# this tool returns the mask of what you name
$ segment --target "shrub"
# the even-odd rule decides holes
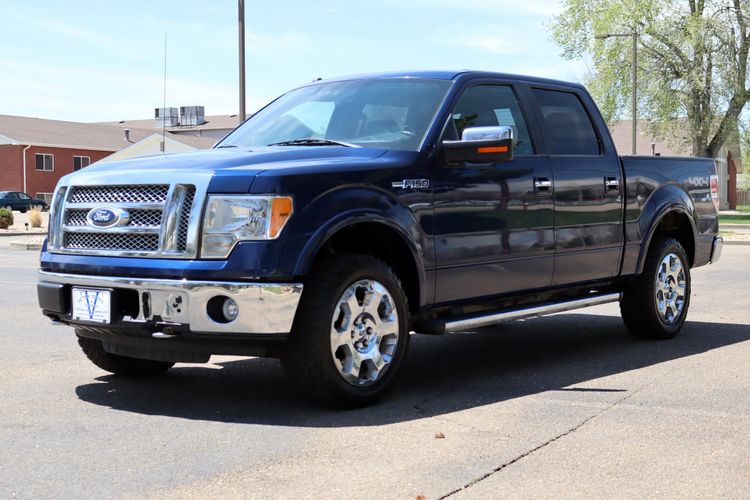
[[[11,211],[5,208],[0,208],[0,229],[6,229],[14,223],[13,215]]]
[[[28,215],[28,220],[31,227],[38,228],[42,227],[42,219],[41,210],[35,207],[34,207],[29,210]]]

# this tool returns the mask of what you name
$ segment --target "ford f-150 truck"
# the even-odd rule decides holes
[[[507,74],[463,71],[380,74],[316,81],[280,96],[233,131],[209,151],[119,161],[90,167],[60,179],[51,207],[49,235],[41,254],[38,295],[42,312],[55,322],[74,326],[82,350],[98,367],[124,377],[161,374],[178,362],[207,362],[211,355],[279,356],[291,381],[308,397],[332,405],[359,406],[373,403],[392,387],[405,357],[411,332],[435,334],[470,330],[495,323],[618,301],[626,327],[640,338],[667,339],[680,331],[690,306],[691,268],[717,261],[721,252],[717,213],[718,187],[714,161],[707,159],[619,156],[591,95],[581,85]]]

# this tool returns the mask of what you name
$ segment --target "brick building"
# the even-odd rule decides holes
[[[104,158],[115,152],[134,145],[142,140],[153,142],[154,129],[129,128],[127,135],[122,127],[4,115],[0,115],[0,191],[22,191],[34,197],[49,200],[59,179],[65,175]],[[192,149],[210,147],[212,139],[189,137],[183,138],[170,134],[169,143],[174,139]],[[141,147],[139,155],[149,154]],[[158,150],[149,153],[155,154]]]

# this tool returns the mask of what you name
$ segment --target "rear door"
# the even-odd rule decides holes
[[[554,257],[553,215],[550,166],[548,157],[539,153],[532,123],[522,105],[525,88],[498,81],[482,81],[468,84],[454,104],[442,139],[459,139],[464,128],[501,125],[513,127],[516,141],[514,159],[507,162],[483,165],[448,165],[440,154],[433,171],[435,234],[435,246],[437,265],[435,302],[441,302],[480,297],[550,286]]]
[[[554,180],[554,207],[555,257],[553,286],[609,278],[618,275],[623,245],[623,183],[620,161],[608,136],[598,133],[606,127],[599,114],[589,112],[583,102],[590,102],[586,93],[577,89],[536,86],[530,91],[536,102],[537,118],[541,126],[550,157]]]

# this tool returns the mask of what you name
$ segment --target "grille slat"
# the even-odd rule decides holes
[[[135,233],[131,234],[115,233],[79,233],[69,232],[65,234],[64,243],[65,248],[74,249],[99,250],[115,250],[145,252],[158,252],[159,234],[141,234]]]
[[[189,219],[195,194],[195,187],[190,187],[187,192],[179,222],[178,230],[177,247],[178,251],[183,252],[186,250],[188,234]]]
[[[72,186],[65,203],[95,204],[102,207],[125,208],[128,212],[130,217],[127,225],[117,227],[117,232],[110,232],[104,228],[99,231],[76,231],[76,227],[89,227],[87,218],[90,208],[64,208],[62,222],[68,229],[62,229],[62,250],[76,253],[123,252],[133,252],[158,256],[164,251],[174,255],[187,253],[190,216],[196,193],[195,185],[178,185],[174,187],[184,194],[184,200],[174,201],[169,185],[138,185]],[[137,232],[141,229],[161,228],[165,210],[177,210],[179,206],[183,207],[177,215],[177,246],[167,249],[160,248],[160,234]],[[162,205],[161,209],[155,209],[154,205]],[[137,208],[139,204],[144,208]]]
[[[142,227],[160,227],[162,219],[162,210],[130,210],[130,221],[127,227],[133,226]],[[71,209],[66,212],[66,218],[65,223],[69,226],[87,226],[87,219],[88,209]]]
[[[169,185],[116,185],[114,186],[82,186],[74,187],[68,199],[68,203],[114,203],[118,202],[133,203],[165,203],[169,189]]]

